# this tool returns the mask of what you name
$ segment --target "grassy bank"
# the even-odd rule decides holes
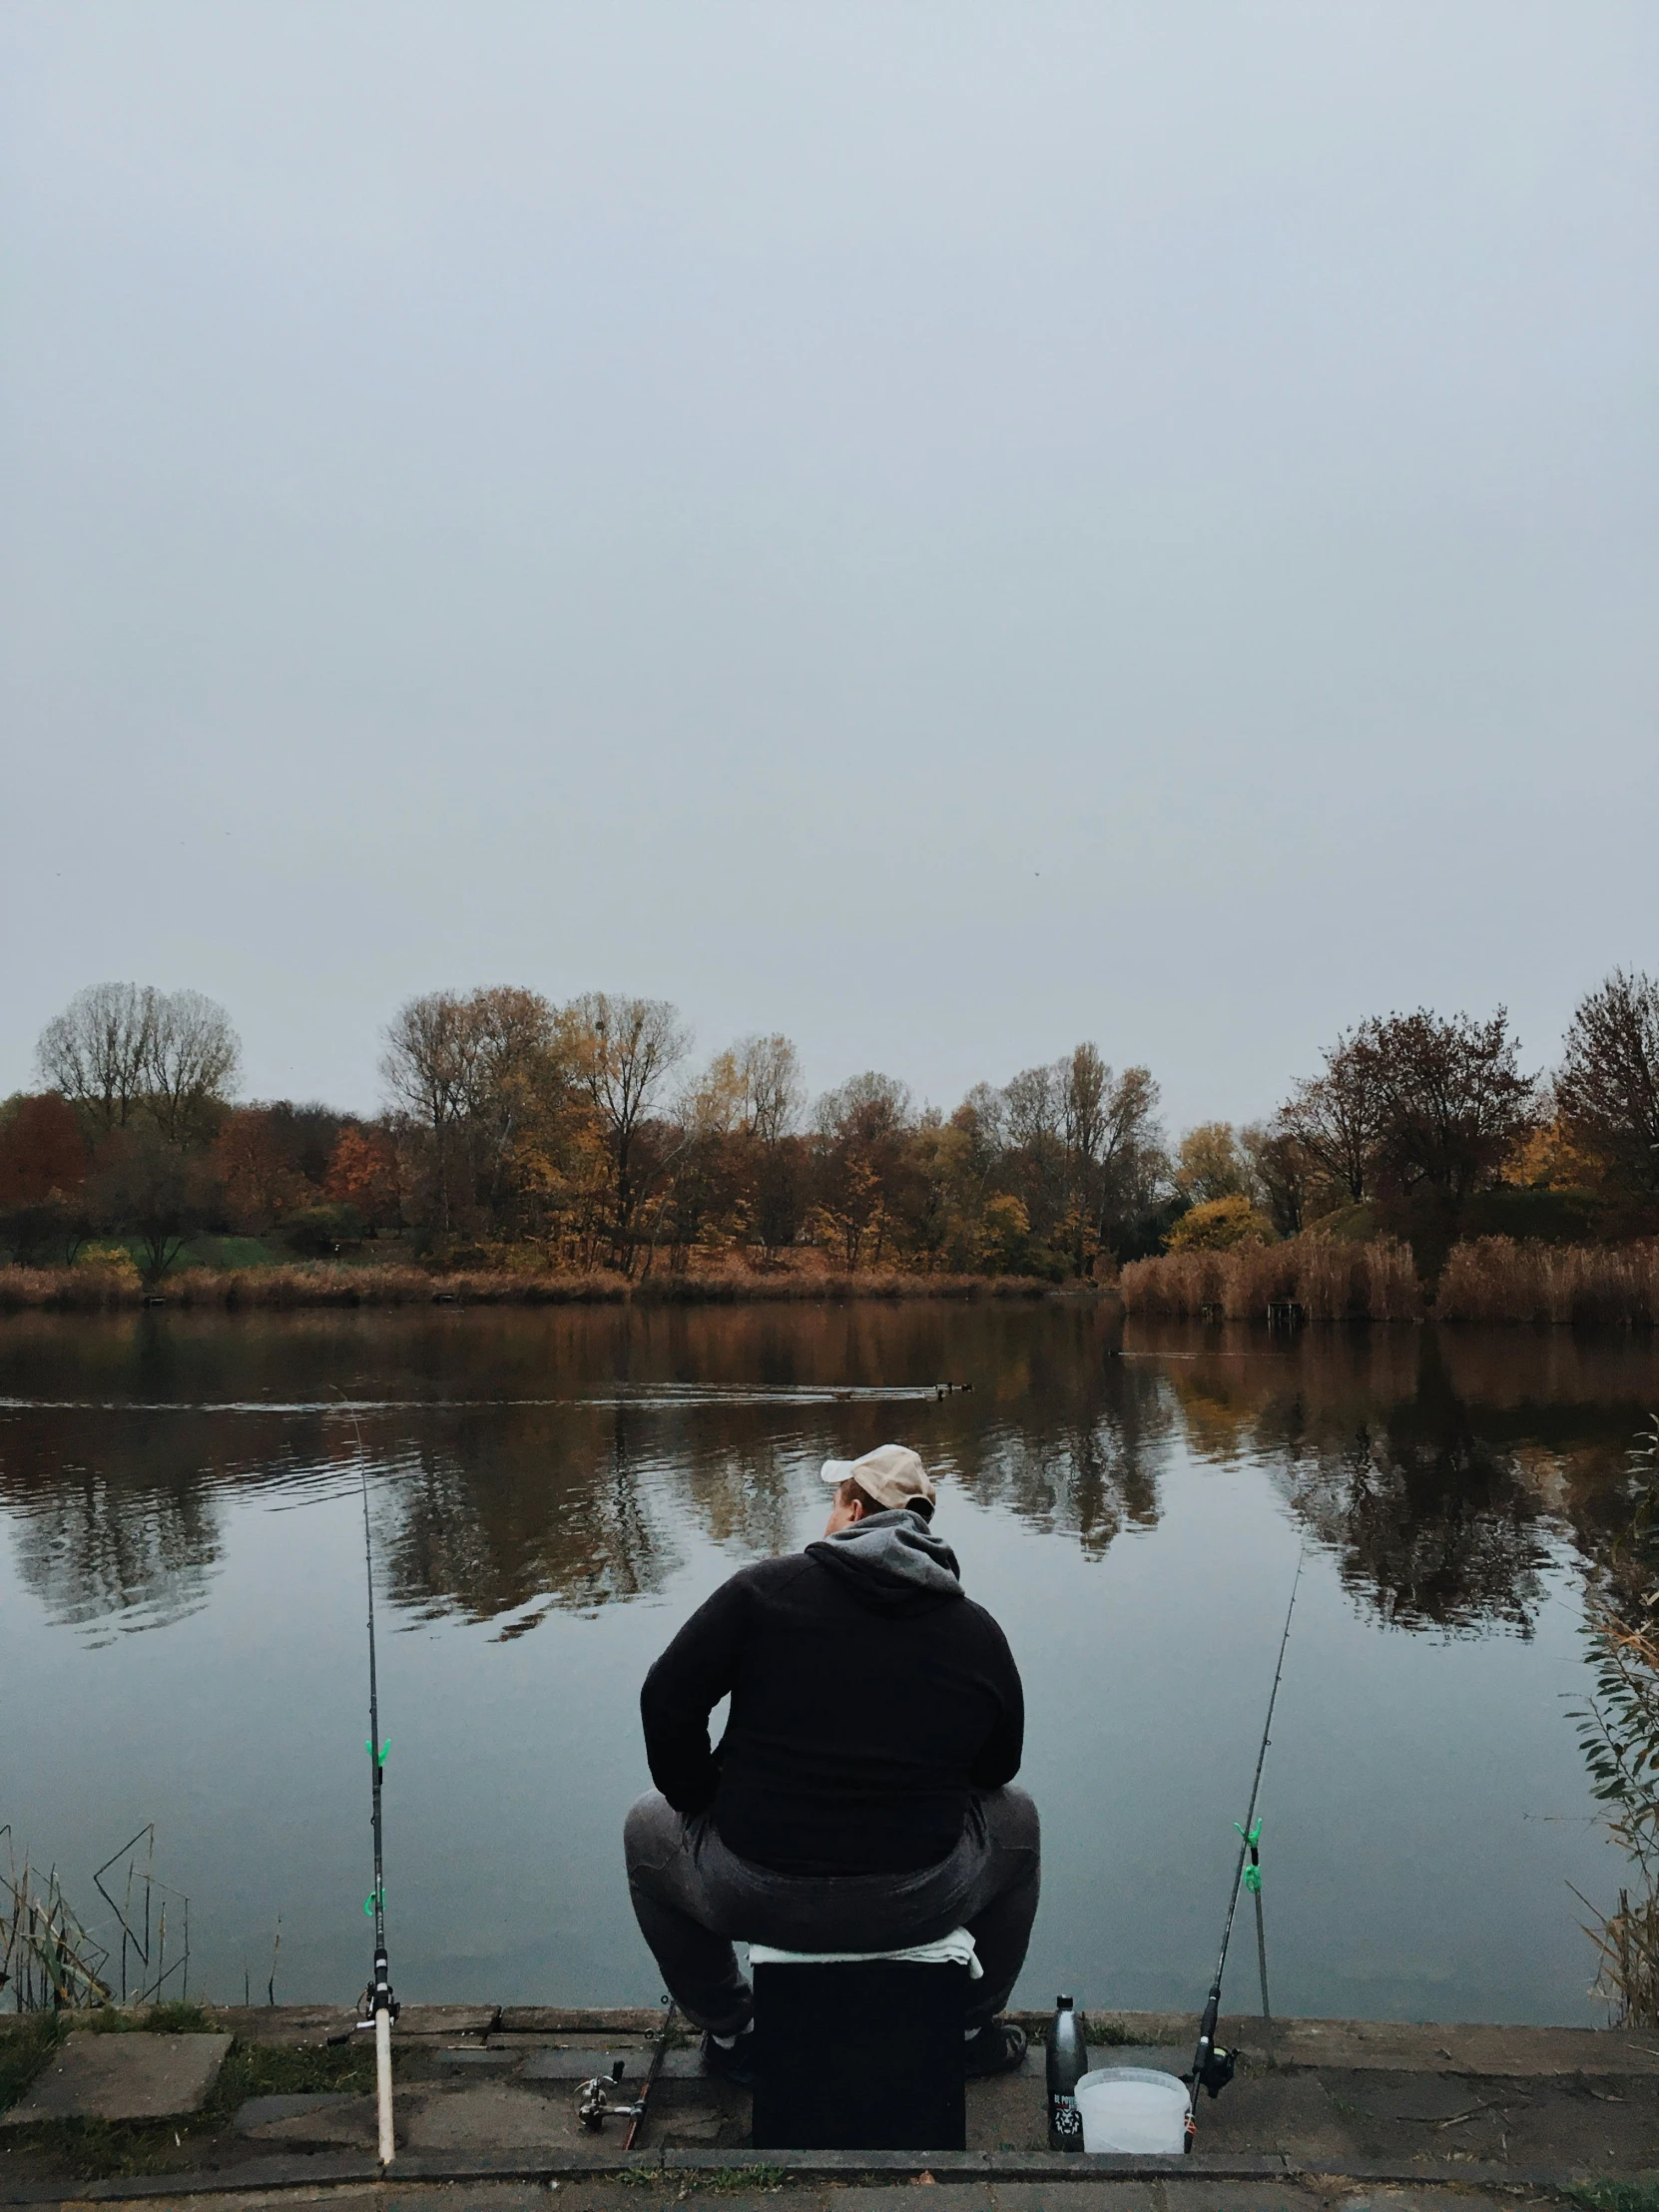
[[[1386,1238],[1361,1245],[1310,1233],[1270,1246],[1242,1246],[1228,1252],[1183,1252],[1131,1264],[1123,1269],[1120,1286],[1127,1312],[1150,1317],[1262,1320],[1272,1302],[1295,1301],[1310,1320],[1392,1322],[1432,1318],[1447,1322],[1651,1328],[1659,1318],[1659,1239],[1627,1246],[1558,1246],[1487,1236],[1453,1246],[1432,1296],[1417,1281],[1410,1246]]]
[[[131,1272],[90,1266],[56,1269],[0,1268],[0,1311],[100,1312],[135,1308],[150,1300],[181,1309],[264,1310],[339,1307],[407,1307],[432,1305],[706,1304],[937,1299],[1039,1299],[1053,1287],[1036,1278],[903,1273],[891,1269],[850,1273],[730,1271],[683,1275],[664,1273],[633,1282],[618,1274],[499,1271],[436,1273],[414,1267],[317,1262],[240,1270],[189,1269],[170,1275],[146,1289]]]

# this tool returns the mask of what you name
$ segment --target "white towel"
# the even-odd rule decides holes
[[[750,1965],[775,1964],[825,1964],[866,1962],[884,1960],[930,1964],[967,1965],[970,1980],[984,1977],[971,1933],[960,1927],[929,1942],[889,1950],[799,1952],[755,1943],[750,1946]]]

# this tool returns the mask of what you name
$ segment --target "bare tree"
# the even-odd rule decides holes
[[[1249,1193],[1254,1203],[1268,1214],[1280,1236],[1291,1236],[1302,1232],[1313,1166],[1299,1140],[1279,1126],[1253,1122],[1239,1131],[1239,1143],[1249,1167]]]
[[[167,1142],[177,1144],[206,1139],[235,1090],[241,1063],[241,1042],[224,1008],[199,992],[184,990],[170,994],[152,994],[152,1012],[145,1061],[148,1106]]]
[[[1578,1143],[1604,1164],[1617,1191],[1646,1209],[1659,1199],[1659,979],[1618,969],[1580,1002],[1567,1031],[1563,1063],[1554,1083],[1557,1105]]]
[[[1048,1244],[1062,1233],[1067,1197],[1067,1157],[1064,1133],[1064,1113],[1056,1064],[1045,1064],[1020,1071],[1004,1087],[1002,1098],[1007,1149],[1003,1171],[1024,1206],[1032,1235],[1039,1244]]]
[[[1369,1041],[1377,1024],[1344,1035],[1324,1054],[1325,1070],[1320,1076],[1299,1081],[1292,1099],[1280,1110],[1279,1124],[1318,1168],[1357,1203],[1371,1195],[1383,1124],[1384,1094],[1379,1066]]]
[[[475,990],[465,1003],[471,1038],[465,1122],[474,1192],[497,1218],[506,1208],[513,1165],[528,1133],[556,1115],[563,1101],[567,1070],[559,1045],[557,1019],[548,1001],[532,989],[499,985]]]
[[[797,1049],[787,1036],[776,1034],[746,1038],[735,1050],[745,1086],[747,1128],[763,1145],[774,1146],[792,1132],[804,1105],[805,1092]]]
[[[1113,1245],[1126,1223],[1148,1209],[1163,1166],[1157,1087],[1146,1068],[1130,1067],[1116,1074],[1093,1043],[1085,1042],[1053,1063],[1024,1070],[1005,1085],[995,1112],[986,1093],[970,1094],[976,1128],[1002,1145],[1001,1177],[1025,1208],[1031,1234],[1039,1244],[1065,1251],[1073,1272],[1081,1276],[1092,1266],[1091,1249]]]
[[[236,1088],[241,1063],[241,1043],[224,1007],[191,989],[170,994],[130,983],[107,983],[86,988],[42,1032],[36,1051],[43,1077],[78,1108],[96,1136],[147,1117],[171,1144],[208,1138]]]
[[[158,993],[129,982],[110,982],[85,988],[41,1031],[36,1054],[44,1082],[77,1106],[96,1134],[126,1125],[146,1095]]]
[[[453,1228],[457,1200],[495,1212],[502,1203],[503,1186],[513,1149],[528,1125],[545,1112],[562,1076],[557,1020],[548,1002],[535,992],[515,986],[493,986],[466,993],[431,992],[406,1002],[388,1027],[380,1072],[391,1096],[422,1131],[430,1147],[438,1226],[445,1236]]]
[[[1109,1132],[1108,1088],[1111,1073],[1092,1041],[1078,1044],[1069,1058],[1058,1061],[1055,1071],[1068,1175],[1072,1273],[1079,1278],[1085,1274],[1089,1258],[1089,1234],[1095,1218],[1099,1171]]]
[[[566,1010],[564,1021],[576,1081],[597,1112],[609,1148],[612,1177],[612,1239],[614,1260],[627,1272],[632,1271],[637,1210],[642,1196],[639,1155],[639,1137],[667,1082],[690,1050],[691,1035],[669,1002],[595,993],[584,994]]]
[[[798,1237],[804,1214],[801,1140],[795,1134],[806,1100],[798,1053],[790,1038],[777,1033],[763,1037],[749,1037],[737,1049],[745,1086],[745,1119],[747,1139],[757,1155],[754,1177],[754,1228],[765,1260],[771,1262]]]
[[[458,1134],[471,1108],[481,1041],[465,1000],[458,994],[440,991],[423,994],[405,1003],[388,1026],[380,1073],[389,1093],[431,1140],[440,1228],[447,1235],[451,1224],[451,1163]]]

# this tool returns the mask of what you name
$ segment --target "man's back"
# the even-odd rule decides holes
[[[1018,1770],[1024,1725],[1019,1678],[1002,1632],[988,1613],[963,1596],[951,1551],[908,1511],[876,1513],[795,1555],[759,1563],[733,1577],[696,1613],[652,1668],[641,1696],[652,1777],[672,1806],[687,1814],[710,1808],[727,1849],[757,1865],[799,1875],[899,1873],[931,1865],[948,1856],[960,1837],[970,1795],[1006,1784]],[[711,1707],[730,1692],[732,1715],[719,1752],[710,1752],[706,1723]]]

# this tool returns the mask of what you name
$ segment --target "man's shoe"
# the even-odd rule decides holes
[[[1024,2060],[1028,2045],[1025,2031],[1012,2023],[993,2019],[964,2041],[964,2071],[966,2078],[986,2078],[1017,2069]]]
[[[702,2049],[703,2071],[744,2088],[751,2088],[754,2083],[754,2031],[752,2022],[738,2036],[730,2048],[717,2041],[712,2033],[705,2032]]]

